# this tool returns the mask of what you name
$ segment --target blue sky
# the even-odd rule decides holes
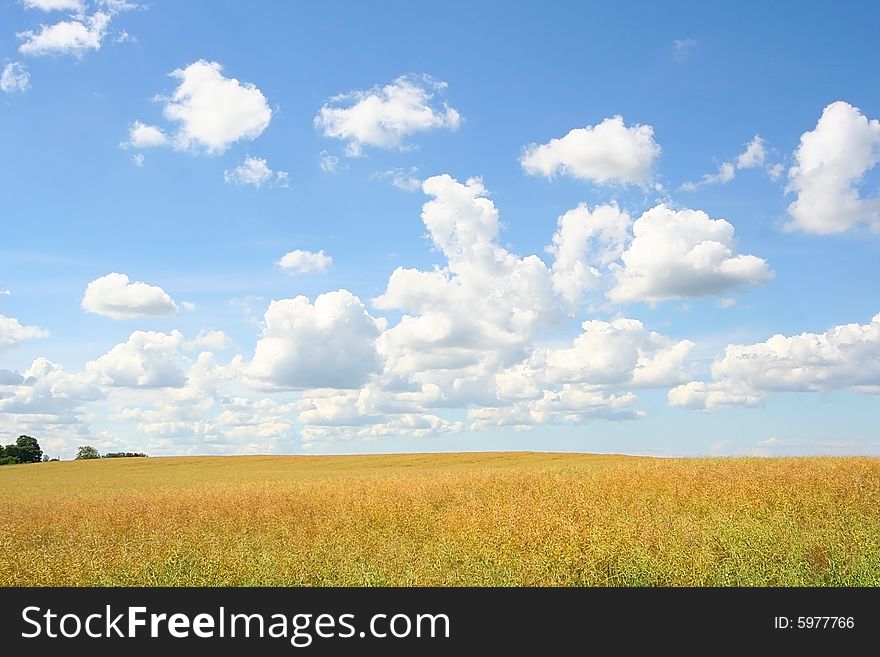
[[[410,3],[130,2],[115,0],[4,0],[0,13],[0,441],[31,432],[50,454],[69,458],[80,444],[161,454],[435,451],[522,449],[658,454],[879,454],[880,369],[880,92],[868,72],[880,54],[873,32],[878,10],[871,2],[807,8],[800,3],[665,3],[444,3],[441,7]]]

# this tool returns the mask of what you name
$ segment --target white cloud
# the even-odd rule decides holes
[[[83,0],[21,0],[24,7],[28,9],[38,9],[45,12],[56,11],[63,11],[80,12],[84,10],[85,6]]]
[[[540,324],[550,321],[558,314],[558,304],[553,295],[550,273],[538,256],[518,257],[498,245],[499,214],[479,179],[470,179],[463,184],[445,174],[424,180],[423,191],[433,198],[423,205],[422,220],[434,245],[447,259],[447,267],[424,271],[399,267],[391,275],[384,293],[372,301],[377,308],[404,312],[400,322],[381,336],[378,346],[386,361],[386,371],[395,374],[416,374],[422,383],[443,384],[448,391],[468,385],[468,380],[481,377],[522,357],[524,349]]]
[[[287,389],[328,387],[341,388],[354,388],[363,384],[371,373],[382,367],[375,348],[376,339],[385,326],[384,320],[375,319],[368,313],[359,299],[346,289],[317,295],[313,305],[306,296],[273,301],[266,312],[263,334],[257,343],[252,361],[248,364],[246,374],[264,386]]]
[[[61,366],[41,357],[36,359],[17,381],[8,387],[8,392],[0,396],[0,416],[7,414],[14,416],[14,420],[4,419],[3,424],[19,426],[26,425],[36,426],[75,425],[81,422],[82,407],[84,403],[100,399],[104,394],[80,374],[68,374]]]
[[[764,396],[751,390],[726,383],[708,383],[700,381],[692,381],[669,390],[667,397],[670,406],[698,410],[714,411],[732,407],[755,407],[761,405],[764,400]]]
[[[736,157],[736,165],[737,169],[744,169],[760,167],[764,167],[766,154],[765,149],[765,141],[758,135],[756,135],[741,154]]]
[[[0,90],[9,94],[26,91],[29,87],[30,76],[25,66],[18,62],[9,62],[4,67],[0,76]]]
[[[139,153],[132,156],[132,161],[137,167],[142,168],[144,165],[145,159],[143,155]]]
[[[320,109],[314,120],[315,127],[320,130],[324,136],[347,141],[346,152],[349,156],[360,156],[365,146],[381,148],[404,148],[406,138],[416,133],[440,128],[456,130],[462,121],[458,111],[446,104],[432,103],[436,94],[446,88],[446,83],[434,81],[429,76],[401,76],[389,84],[363,91],[358,91],[334,97]]]
[[[778,178],[782,165],[776,164],[765,167],[766,155],[766,143],[758,134],[747,144],[744,151],[731,161],[726,161],[719,165],[718,173],[712,174],[704,174],[700,181],[682,183],[681,188],[687,191],[694,191],[702,187],[715,184],[725,184],[733,180],[738,170],[756,168],[765,168],[769,177],[774,180]]]
[[[38,358],[24,374],[0,370],[0,437],[11,434],[3,426],[39,436],[42,445],[54,455],[72,457],[78,444],[90,444],[153,454],[289,452],[296,433],[293,418],[297,409],[293,404],[241,394],[247,390],[241,378],[243,359],[238,355],[226,364],[217,363],[213,353],[204,349],[221,348],[226,341],[221,331],[208,331],[187,342],[179,332],[161,333],[136,331],[125,341],[86,365],[82,373],[69,373],[44,358]],[[182,350],[199,352],[196,358],[188,357]],[[114,432],[106,431],[106,422],[113,422]]]
[[[142,148],[148,148],[164,146],[168,143],[167,135],[157,126],[145,124],[139,121],[135,121],[130,128],[128,141],[123,143],[123,147]]]
[[[681,61],[689,57],[692,51],[697,46],[697,41],[691,37],[686,39],[677,39],[673,40],[673,55],[676,60]]]
[[[417,403],[390,405],[386,403],[390,397],[387,393],[378,393],[375,384],[369,384],[358,390],[338,390],[326,389],[309,391],[298,403],[299,413],[298,418],[303,426],[301,433],[306,449],[318,442],[358,439],[373,439],[391,436],[422,438],[443,433],[452,433],[462,431],[465,425],[459,421],[449,421],[426,411]]]
[[[523,429],[542,424],[569,424],[580,425],[596,418],[619,420],[639,419],[644,414],[631,408],[638,400],[632,393],[610,394],[592,389],[590,387],[567,384],[557,391],[544,391],[539,399],[518,402],[509,406],[476,408],[468,410],[468,418],[472,421],[471,430],[504,426]]]
[[[686,209],[676,210],[662,204],[645,212],[633,225],[633,239],[622,256],[622,265],[615,271],[616,283],[609,293],[609,299],[618,302],[641,301],[654,302],[676,298],[705,296],[723,293],[743,287],[767,282],[773,275],[765,260],[752,255],[736,254],[733,225],[722,219],[713,220],[703,211]]]
[[[126,274],[111,273],[94,280],[88,284],[81,305],[86,311],[116,319],[127,319],[136,317],[170,315],[177,312],[177,307],[171,296],[160,287],[140,282],[131,282]]]
[[[604,119],[600,124],[574,129],[561,138],[555,138],[543,145],[531,144],[526,148],[519,162],[526,173],[551,178],[558,174],[599,183],[614,183],[647,185],[652,179],[654,164],[662,149],[653,139],[653,128],[649,125],[625,126],[623,119],[620,115]]]
[[[821,235],[839,233],[863,224],[880,231],[880,195],[864,198],[859,194],[858,185],[865,173],[873,168],[880,160],[880,122],[876,119],[869,120],[859,109],[843,101],[836,101],[825,108],[814,130],[804,133],[795,154],[796,165],[789,170],[789,183],[786,191],[795,193],[798,198],[787,207],[791,218],[788,228]]]
[[[687,340],[673,341],[657,333],[646,330],[639,320],[620,318],[608,322],[597,320],[587,320],[582,323],[583,332],[573,340],[570,348],[536,348],[525,360],[497,374],[495,380],[499,399],[506,400],[538,397],[544,393],[546,388],[566,384],[583,384],[591,386],[633,386],[643,388],[664,387],[687,380],[686,359],[694,344]]]
[[[385,180],[398,189],[409,192],[417,191],[421,188],[422,182],[418,175],[418,168],[414,166],[407,168],[397,168],[372,175],[373,179]]]
[[[278,187],[288,187],[288,172],[282,171],[273,171],[268,165],[265,159],[248,156],[242,164],[224,172],[224,179],[226,183],[240,185],[238,186],[250,185],[259,189],[263,184],[270,183]]]
[[[136,331],[132,333],[126,342],[118,344],[109,351],[95,360],[87,363],[85,369],[86,375],[89,380],[100,385],[139,388],[167,387],[179,387],[184,385],[186,379],[183,369],[183,361],[178,352],[183,343],[183,335],[175,330],[169,334],[158,332]]]
[[[37,326],[30,326],[22,325],[17,319],[0,315],[0,350],[14,345],[27,340],[45,338],[49,336],[49,332],[46,330]]]
[[[220,330],[203,331],[187,340],[180,331],[156,332],[138,331],[85,365],[82,373],[46,375],[40,393],[19,373],[0,373],[0,400],[16,398],[0,409],[0,425],[17,412],[16,426],[33,426],[61,449],[73,450],[91,435],[133,435],[139,451],[161,454],[290,451],[297,435],[303,448],[334,440],[368,440],[391,436],[415,438],[494,426],[525,429],[538,424],[581,424],[595,419],[626,420],[642,417],[634,390],[674,385],[692,379],[689,340],[674,340],[647,329],[640,321],[620,317],[582,322],[582,332],[559,341],[559,331],[569,323],[563,310],[614,275],[632,229],[630,218],[615,205],[576,208],[560,217],[550,249],[554,262],[549,268],[537,255],[519,256],[500,245],[500,213],[479,178],[460,182],[445,174],[425,179],[421,220],[443,264],[423,270],[397,267],[374,305],[399,317],[394,326],[371,314],[357,296],[345,290],[273,301],[266,310],[252,358],[237,355],[220,364],[213,353],[231,349],[229,337]],[[94,305],[124,317],[181,306],[162,290],[116,273],[91,282]],[[327,268],[331,260],[324,252],[297,251],[277,263],[291,269]],[[67,395],[62,384],[83,386],[83,392]],[[590,280],[582,288],[576,279],[581,274]]]
[[[178,132],[173,137],[174,146],[179,149],[203,149],[210,153],[220,153],[239,140],[253,140],[263,133],[271,121],[272,111],[265,96],[254,84],[241,82],[234,78],[227,78],[222,73],[223,68],[219,63],[199,60],[183,68],[174,70],[170,75],[181,82],[169,98],[162,98],[165,102],[163,110],[165,118],[179,124]]]
[[[289,405],[271,399],[246,397],[239,395],[242,359],[238,355],[225,365],[218,364],[211,352],[201,351],[194,362],[175,353],[172,344],[170,352],[178,365],[177,380],[179,385],[160,387],[118,387],[109,389],[109,406],[115,409],[111,418],[118,422],[135,423],[138,432],[148,437],[148,445],[160,453],[264,453],[276,451],[280,444],[289,442],[295,433],[290,416],[294,409]]]
[[[376,418],[367,425],[350,425],[324,426],[314,424],[308,424],[304,426],[301,433],[305,448],[309,448],[314,442],[360,439],[365,440],[387,437],[424,438],[443,433],[457,433],[464,429],[464,423],[449,421],[433,414],[419,413],[415,414],[401,414],[384,418]]]
[[[36,56],[58,54],[65,54],[80,58],[90,51],[99,50],[106,35],[111,18],[111,14],[100,11],[88,16],[80,16],[51,25],[41,25],[38,32],[30,30],[18,33],[17,36],[24,41],[18,49],[21,54]]]
[[[104,7],[112,14],[117,14],[126,11],[146,8],[145,6],[134,2],[130,2],[127,0],[96,0],[97,4]]]
[[[835,326],[822,334],[808,333],[793,336],[775,335],[764,342],[747,345],[729,345],[722,356],[714,362],[711,369],[713,382],[695,381],[671,390],[669,396],[670,405],[703,410],[715,410],[724,406],[753,406],[761,403],[767,394],[778,392],[802,392],[850,389],[871,393],[880,392],[880,313],[867,324],[850,324]]]
[[[210,352],[222,351],[230,347],[232,343],[229,337],[221,330],[207,330],[199,333],[197,337],[184,343],[183,348],[190,351],[212,351]]]
[[[331,154],[323,150],[319,156],[319,165],[322,171],[326,173],[337,173],[339,166],[339,160],[337,156]]]
[[[286,254],[277,262],[277,266],[289,272],[294,273],[325,272],[332,263],[332,258],[322,250],[315,252],[297,249]]]
[[[733,180],[735,177],[736,168],[734,164],[730,162],[723,162],[719,167],[718,172],[714,174],[704,174],[700,181],[696,182],[689,181],[682,184],[681,188],[686,191],[695,191],[701,187],[716,184],[725,184]]]
[[[611,264],[620,258],[627,240],[631,221],[630,217],[619,209],[616,204],[596,206],[591,212],[586,204],[582,204],[558,217],[557,229],[547,250],[555,258],[551,270],[554,291],[564,299],[572,312],[577,310],[586,291],[595,290],[599,285],[603,275]]]
[[[559,330],[562,304],[574,297],[561,274],[575,270],[581,261],[587,268],[613,262],[620,254],[630,220],[615,206],[602,206],[591,211],[583,205],[561,217],[552,249],[559,261],[549,270],[537,256],[518,257],[498,245],[499,213],[479,179],[471,179],[462,184],[445,174],[427,179],[422,188],[432,199],[424,204],[422,218],[433,244],[447,258],[447,266],[428,271],[399,268],[392,273],[385,293],[373,300],[376,308],[402,311],[401,320],[381,334],[377,347],[385,362],[383,373],[372,380],[378,387],[347,399],[345,408],[336,413],[351,425],[353,416],[368,420],[379,405],[398,413],[419,412],[437,408],[467,408],[472,429],[503,425],[521,429],[541,423],[584,423],[594,418],[629,419],[639,418],[635,396],[618,388],[668,386],[688,379],[687,357],[693,345],[688,340],[674,341],[647,330],[639,321],[624,319],[584,322],[584,332],[567,348],[533,346],[543,331]],[[554,287],[554,273],[561,275]]]

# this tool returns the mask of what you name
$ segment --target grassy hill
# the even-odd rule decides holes
[[[1,585],[880,585],[880,458],[748,459],[654,459],[619,456],[531,453],[463,453],[403,455],[304,457],[194,457],[98,460],[0,467],[0,557],[7,566],[0,573]]]

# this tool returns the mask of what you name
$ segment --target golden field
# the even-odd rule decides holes
[[[0,466],[0,585],[145,585],[149,586],[376,585],[789,585],[880,586],[880,458],[733,459],[661,459],[571,454],[483,453],[375,456],[146,458]]]

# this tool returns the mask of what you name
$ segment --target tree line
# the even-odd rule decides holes
[[[6,465],[55,461],[61,460],[57,458],[51,459],[44,454],[36,438],[26,435],[20,435],[14,444],[0,445],[0,465]],[[111,452],[101,455],[98,450],[91,446],[85,445],[78,448],[77,454],[74,460],[86,460],[108,458],[148,457],[146,453],[130,452]]]
[[[144,453],[130,452],[109,452],[103,455],[100,454],[97,449],[91,446],[79,446],[75,460],[87,460],[105,458],[117,458],[140,457],[147,457],[148,455]]]

